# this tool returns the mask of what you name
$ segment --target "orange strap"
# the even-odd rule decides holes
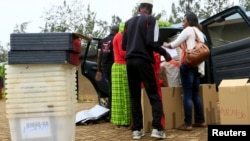
[[[180,47],[181,47],[182,50],[180,58],[180,63],[183,63],[184,62],[185,52],[186,48],[186,44],[187,43],[183,42]]]

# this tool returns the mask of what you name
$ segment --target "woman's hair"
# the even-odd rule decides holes
[[[186,18],[189,24],[189,26],[194,26],[200,29],[201,31],[202,29],[201,25],[200,25],[197,17],[195,13],[191,12],[187,12],[185,15]]]

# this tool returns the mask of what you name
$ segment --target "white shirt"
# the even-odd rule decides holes
[[[177,39],[170,43],[171,47],[174,48],[178,47],[182,44],[180,43],[186,42],[187,48],[190,49],[194,48],[196,44],[195,35],[195,33],[196,32],[198,37],[199,37],[202,42],[204,42],[204,36],[202,32],[196,27],[191,27],[189,26],[184,29],[183,30],[179,35],[177,38]],[[198,66],[198,71],[201,75],[202,76],[206,75],[205,74],[205,65],[204,61],[199,65]],[[195,30],[195,32],[193,31]]]

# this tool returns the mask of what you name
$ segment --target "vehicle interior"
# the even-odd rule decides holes
[[[98,96],[98,101],[101,106],[107,107],[108,101],[108,96],[109,84],[106,79],[102,78],[101,81],[97,81],[96,82],[95,77],[97,70],[97,66],[98,42],[102,39],[98,38],[92,38],[91,42],[89,42],[85,43],[84,47],[84,52],[81,65],[81,70],[82,75],[86,77],[91,83],[96,91],[96,92]]]

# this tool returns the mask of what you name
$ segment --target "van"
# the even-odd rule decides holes
[[[206,43],[210,49],[211,53],[209,57],[205,62],[205,76],[201,78],[201,84],[216,84],[217,87],[223,79],[229,79],[250,78],[250,15],[250,11],[246,12],[244,7],[240,6],[234,6],[227,9],[200,22],[203,28],[203,32],[206,37]],[[97,70],[96,58],[97,56],[97,44],[100,39],[94,38],[88,43],[84,51],[83,60],[81,66],[82,74],[91,82],[95,89],[97,93],[100,106],[101,105],[105,105],[107,102],[107,85],[105,81],[101,81],[99,82],[95,81],[95,74]],[[182,29],[181,25],[177,24],[167,28],[160,28],[159,44],[166,42],[170,38],[177,35]]]

